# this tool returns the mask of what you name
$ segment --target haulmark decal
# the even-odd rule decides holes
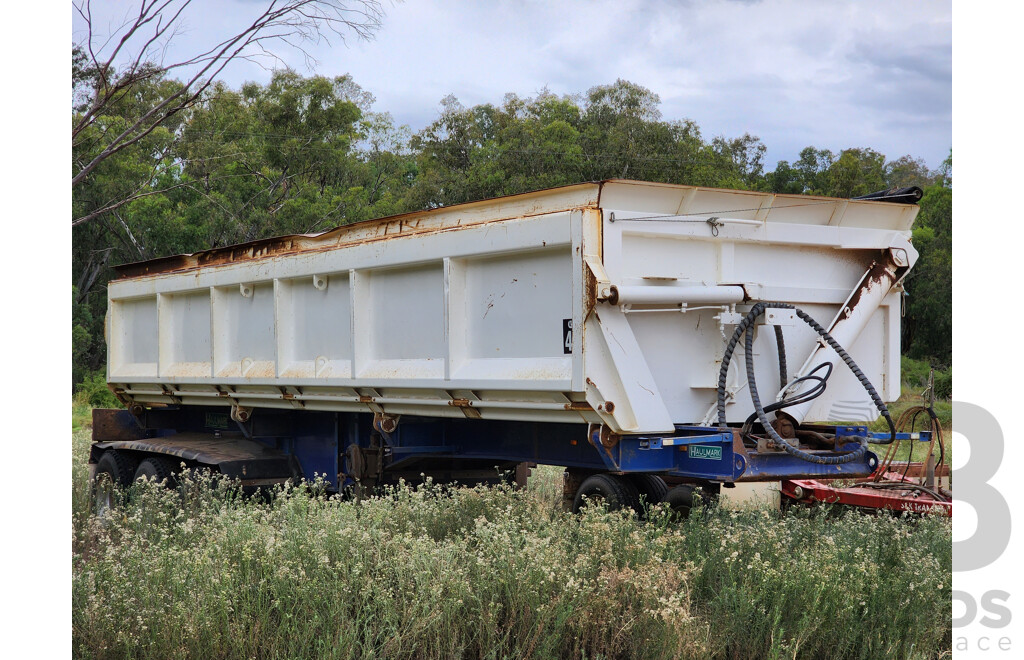
[[[689,445],[688,450],[688,455],[690,459],[722,460],[722,446]]]
[[[229,429],[229,417],[227,414],[219,413],[206,413],[205,418],[204,426],[208,428],[219,429]]]

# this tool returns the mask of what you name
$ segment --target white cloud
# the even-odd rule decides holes
[[[622,77],[645,86],[660,95],[665,119],[695,119],[707,136],[754,133],[767,144],[769,168],[779,159],[793,160],[804,145],[822,148],[871,147],[893,158],[910,153],[937,167],[951,147],[951,2],[855,2],[841,1],[797,2],[792,0],[680,2],[633,0],[553,3],[534,0],[506,0],[490,3],[409,1],[386,6],[387,16],[375,40],[314,48],[321,75],[349,74],[378,99],[377,107],[417,130],[436,117],[440,100],[451,92],[465,104],[499,103],[506,92],[530,96],[546,86],[556,93],[579,93]],[[189,31],[176,39],[170,55],[217,42],[219,36],[258,10],[259,2],[229,0],[203,3],[202,13],[189,16]],[[269,72],[249,63],[237,63],[223,76],[230,84],[269,79]],[[309,74],[299,54],[281,53],[290,66]],[[130,2],[109,2],[106,12],[122,17]]]

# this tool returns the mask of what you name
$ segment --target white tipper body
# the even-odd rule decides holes
[[[108,286],[108,382],[123,399],[134,403],[260,407],[603,424],[616,433],[666,433],[676,424],[711,423],[724,347],[737,322],[755,301],[780,301],[798,306],[827,328],[853,312],[847,306],[869,268],[889,250],[911,266],[918,255],[908,241],[917,206],[612,180],[564,187],[348,225],[317,235],[287,237],[130,266]],[[890,286],[858,302],[857,321],[844,346],[887,402],[899,397],[901,290]],[[801,413],[804,421],[868,421],[878,415],[863,387],[829,348],[816,357],[836,363],[827,390]],[[816,333],[785,310],[771,310],[766,322],[783,326],[791,378],[806,372],[818,342]],[[760,325],[753,346],[761,402],[771,403],[781,388],[774,330]],[[741,341],[729,369],[727,419],[737,423],[752,413]]]

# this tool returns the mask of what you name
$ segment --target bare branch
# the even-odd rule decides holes
[[[185,181],[159,189],[142,192],[137,192],[121,199],[107,204],[85,215],[75,219],[72,223],[72,227],[80,225],[106,213],[116,210],[133,201],[150,196],[162,194],[180,188],[189,188],[197,192],[201,192],[194,188],[195,181]],[[232,178],[240,178],[252,176],[248,174],[238,174],[236,175],[227,175],[214,178],[210,180],[220,180]]]
[[[273,42],[283,44],[302,53],[308,64],[316,63],[308,47],[327,40],[327,33],[334,33],[344,42],[347,33],[368,40],[380,26],[383,11],[379,0],[272,0],[249,26],[205,51],[171,64],[153,61],[154,50],[164,40],[161,50],[166,51],[167,43],[176,33],[182,16],[193,0],[141,0],[138,14],[119,28],[121,35],[112,48],[97,48],[90,0],[80,0],[72,5],[85,23],[88,32],[84,49],[88,53],[97,77],[92,101],[84,112],[75,118],[72,139],[97,122],[105,111],[143,82],[180,69],[191,69],[190,74],[180,87],[140,116],[131,120],[128,127],[115,136],[100,135],[103,147],[73,174],[72,187],[78,186],[105,160],[142,140],[174,116],[195,104],[210,87],[228,64],[237,59],[248,59],[261,54],[280,59],[265,44]],[[138,197],[131,196],[113,206],[108,205],[73,222],[77,225]],[[115,73],[114,65],[130,47],[135,51],[119,73]],[[143,38],[142,31],[152,26],[152,32]],[[132,46],[136,42],[142,43],[136,51]]]
[[[78,296],[75,302],[79,304],[84,300],[95,283],[97,278],[104,268],[110,257],[113,247],[95,252],[89,256],[89,261],[81,274],[77,284]],[[96,261],[98,255],[100,261]]]

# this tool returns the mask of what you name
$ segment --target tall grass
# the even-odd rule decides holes
[[[560,483],[555,469],[539,469],[527,490],[492,489],[398,488],[381,497],[353,501],[319,495],[316,488],[281,490],[270,502],[241,498],[229,485],[186,481],[177,491],[137,484],[127,504],[102,520],[90,514],[84,462],[88,436],[77,432],[73,500],[73,643],[76,658],[929,658],[948,656],[951,642],[951,530],[948,520],[832,513],[709,510],[677,523],[656,511],[647,522],[593,508],[576,517],[559,510]]]

